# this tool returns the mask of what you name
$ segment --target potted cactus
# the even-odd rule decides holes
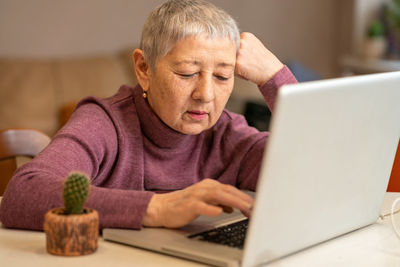
[[[90,254],[96,251],[99,231],[98,214],[95,210],[83,207],[88,196],[90,181],[86,175],[78,172],[72,172],[67,178],[64,183],[63,194],[65,207],[52,209],[46,213],[44,221],[44,230],[46,234],[47,251],[51,254],[66,256],[76,256]]]

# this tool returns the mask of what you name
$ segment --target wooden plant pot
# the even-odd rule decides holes
[[[44,221],[44,229],[46,236],[47,252],[54,255],[67,256],[75,256],[91,254],[96,251],[98,244],[99,225],[98,212],[92,209],[84,208],[84,213],[82,214],[65,215],[63,207],[50,210],[46,213]]]

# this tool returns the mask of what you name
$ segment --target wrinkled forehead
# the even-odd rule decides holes
[[[165,57],[173,58],[173,60],[179,64],[189,63],[198,64],[204,60],[201,59],[210,58],[217,59],[219,65],[235,65],[236,55],[238,50],[236,42],[227,37],[210,36],[205,34],[200,34],[198,35],[190,35],[169,44],[168,43],[168,48],[157,60],[156,65],[159,60]]]
[[[236,60],[236,52],[237,52],[235,43],[230,39],[226,37],[225,38],[209,37],[206,35],[200,35],[198,36],[189,36],[176,42],[171,48],[165,56],[159,58],[157,62],[164,59],[168,61],[173,66],[185,66],[194,65],[199,66],[212,64],[212,65],[225,68],[233,67],[234,68]]]

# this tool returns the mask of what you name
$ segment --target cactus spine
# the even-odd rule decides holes
[[[64,197],[65,213],[68,214],[78,214],[82,213],[84,204],[88,196],[89,192],[89,186],[90,182],[87,176],[84,174],[76,172],[72,172],[67,178],[64,184],[63,197]]]

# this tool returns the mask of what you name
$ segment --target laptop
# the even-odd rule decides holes
[[[271,124],[271,132],[264,155],[255,197],[255,204],[251,218],[243,223],[246,219],[237,211],[231,214],[224,214],[216,218],[201,216],[189,225],[179,229],[145,228],[139,231],[124,229],[103,229],[103,239],[217,266],[258,266],[273,261],[328,240],[376,222],[382,205],[400,136],[400,72],[391,72],[308,82],[281,87],[278,96]],[[225,240],[220,233],[231,232],[237,228],[242,232],[232,235],[237,239],[246,236],[238,245],[234,242]],[[235,223],[234,227],[225,225]],[[224,226],[223,230],[215,229]]]

